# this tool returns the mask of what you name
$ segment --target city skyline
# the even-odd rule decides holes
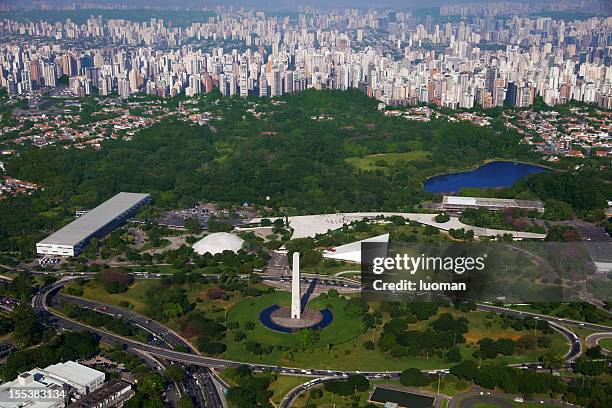
[[[219,0],[134,0],[11,0],[0,2],[0,384],[0,408],[374,408],[612,408],[612,12],[610,0],[372,1]]]
[[[208,22],[194,23],[184,28],[174,28],[162,19],[153,18],[143,23],[90,17],[86,24],[0,21],[0,31],[7,35],[0,60],[0,83],[12,94],[24,94],[37,88],[65,86],[76,96],[118,94],[123,98],[139,93],[168,97],[184,93],[189,97],[218,87],[223,95],[277,96],[306,89],[360,89],[368,95],[390,105],[411,105],[429,103],[452,108],[472,108],[476,104],[486,109],[504,105],[523,107],[532,105],[537,95],[550,105],[562,104],[572,100],[594,103],[603,108],[612,108],[612,66],[608,44],[612,29],[612,17],[567,21],[547,17],[529,18],[476,17],[456,23],[438,23],[429,16],[421,20],[406,12],[359,12],[354,9],[336,13],[300,13],[295,20],[249,11],[229,11],[211,15]],[[34,44],[23,42],[24,38],[36,38]]]

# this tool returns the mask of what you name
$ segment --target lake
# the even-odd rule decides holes
[[[445,193],[458,192],[460,189],[468,187],[481,188],[488,188],[509,187],[522,178],[528,175],[539,173],[546,171],[546,168],[534,165],[522,163],[498,161],[488,163],[470,171],[461,172],[435,176],[426,180],[424,187],[425,191],[435,193]]]

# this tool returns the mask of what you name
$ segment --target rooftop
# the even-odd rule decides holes
[[[37,368],[21,373],[15,380],[4,383],[0,385],[0,408],[52,408],[60,406],[64,406],[62,395],[47,399],[33,399],[23,398],[13,399],[9,398],[9,392],[11,388],[19,387],[25,388],[56,390],[60,391],[63,390],[65,385],[75,388],[78,393],[84,393],[85,389],[85,385],[95,382],[99,383],[104,380],[105,375],[104,373],[77,363],[72,361],[66,361],[68,362],[51,365],[43,369]]]
[[[118,396],[126,394],[125,396],[128,397],[134,392],[131,389],[131,384],[125,381],[118,379],[111,380],[102,387],[70,404],[68,408],[89,408],[98,406],[104,403],[110,399],[115,400]]]
[[[323,258],[340,260],[357,263],[361,263],[362,243],[377,243],[386,244],[388,249],[390,233],[385,234],[338,246],[324,251]]]
[[[93,233],[106,225],[112,220],[131,208],[145,198],[149,197],[149,194],[133,193],[121,192],[70,223],[38,243],[41,244],[70,245],[75,246],[87,238]]]
[[[64,363],[60,363],[48,366],[45,371],[70,383],[82,385],[85,385],[100,378],[104,379],[104,373],[89,367],[77,363],[72,361],[68,361]]]
[[[542,202],[534,200],[524,200],[514,199],[494,198],[476,197],[462,196],[443,196],[443,205],[475,206],[490,207],[507,207],[530,208],[543,208]]]
[[[241,238],[233,234],[225,232],[218,232],[206,236],[194,244],[193,247],[194,251],[200,254],[209,253],[213,255],[227,251],[238,252],[242,247],[244,240]]]

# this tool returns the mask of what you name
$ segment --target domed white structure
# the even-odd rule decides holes
[[[237,236],[226,232],[218,232],[206,236],[192,245],[195,252],[201,255],[207,253],[207,252],[213,255],[220,253],[227,250],[234,252],[238,252],[242,247],[244,240]]]

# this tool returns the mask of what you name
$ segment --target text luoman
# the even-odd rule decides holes
[[[464,291],[468,289],[465,282],[431,282],[420,280],[416,281],[408,280],[401,280],[397,282],[385,282],[382,280],[374,280],[373,285],[373,289],[377,291],[389,291],[393,292],[402,291]]]

